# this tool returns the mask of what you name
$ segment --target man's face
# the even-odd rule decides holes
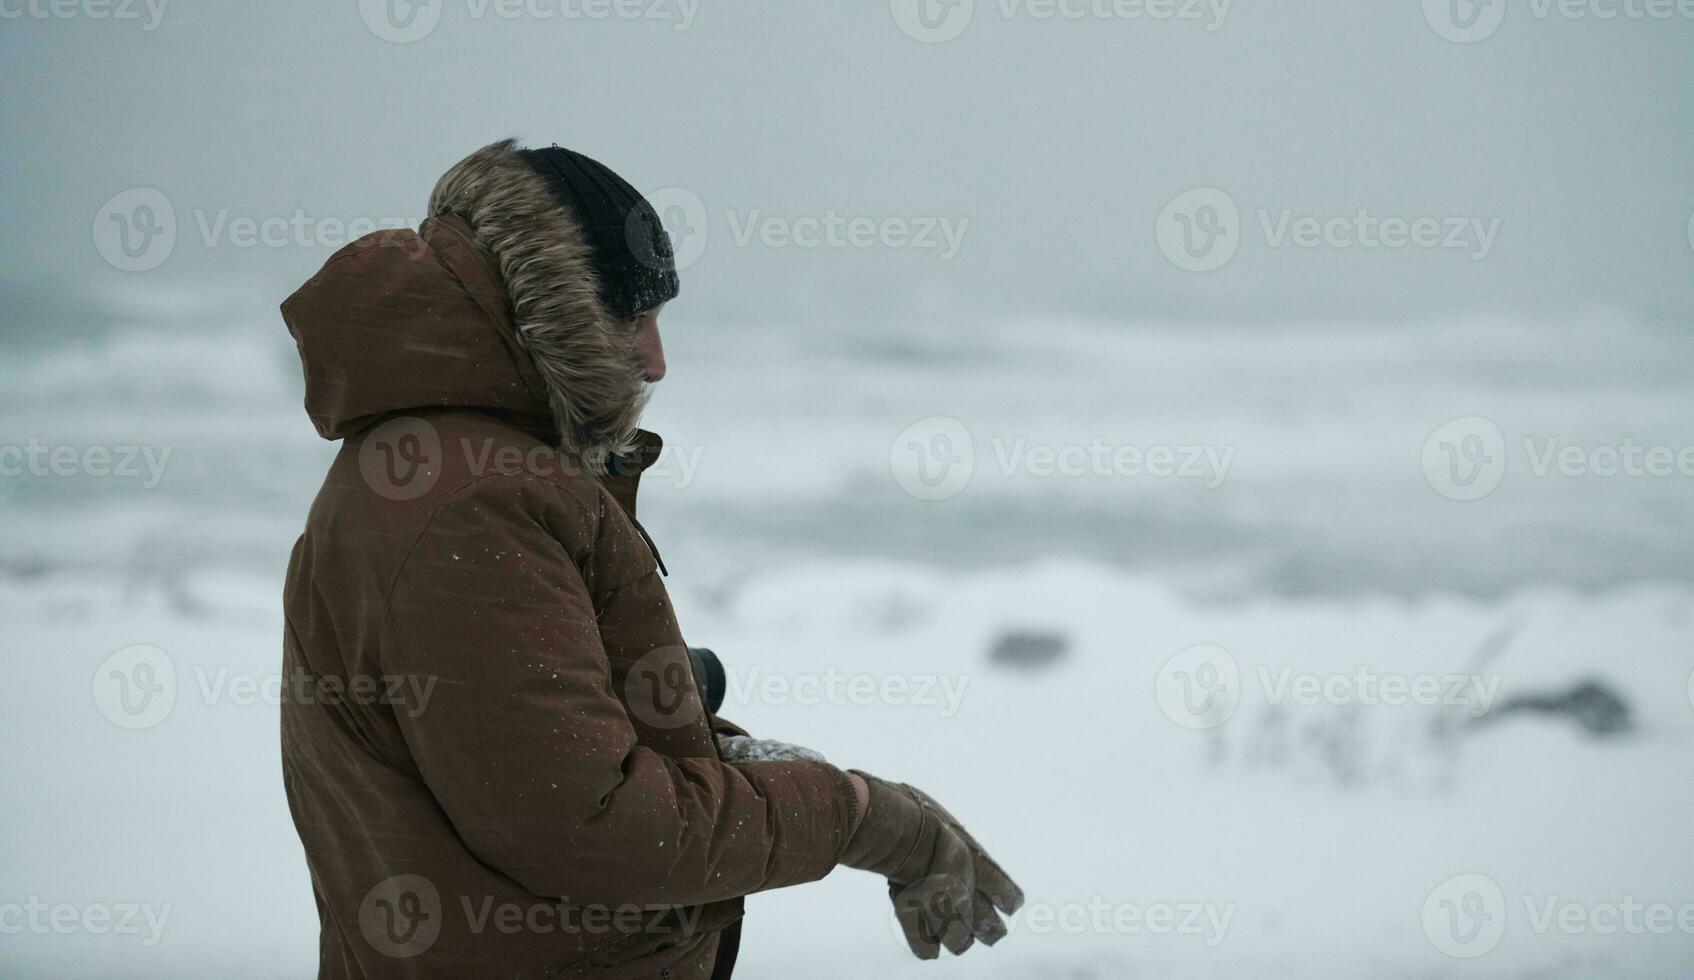
[[[650,383],[662,380],[667,372],[658,322],[662,305],[637,315],[629,324],[631,329],[631,350],[642,369],[645,380]]]

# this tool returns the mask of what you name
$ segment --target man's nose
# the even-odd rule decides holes
[[[662,381],[666,374],[666,366],[661,337],[657,324],[653,324],[642,331],[637,337],[636,346],[648,382]]]

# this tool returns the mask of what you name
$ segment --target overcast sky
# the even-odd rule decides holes
[[[1156,1],[1067,0],[1079,18],[1043,17],[1041,0],[978,0],[974,8],[934,6],[932,21],[912,20],[908,1],[626,0],[600,20],[578,16],[606,0],[445,0],[413,10],[405,0],[345,0],[117,2],[133,19],[88,17],[103,0],[56,0],[76,17],[40,16],[49,0],[0,0],[0,166],[2,279],[104,289],[115,284],[269,290],[300,281],[332,251],[337,221],[418,217],[438,173],[478,145],[505,136],[568,145],[604,160],[642,188],[704,209],[704,252],[684,271],[684,299],[701,316],[796,315],[853,320],[940,310],[1151,318],[1358,316],[1391,319],[1477,309],[1547,313],[1594,305],[1684,322],[1694,305],[1694,19],[1568,16],[1535,0],[1514,1],[1496,27],[1484,6],[1474,43],[1442,37],[1444,0],[1308,0],[1193,6],[1194,18],[1160,16]],[[1160,249],[1159,216],[1175,196],[1194,188],[1221,189],[1239,212],[1234,256],[1213,271],[1187,271]],[[161,191],[179,225],[169,257],[150,272],[119,272],[96,248],[103,204],[136,187]],[[292,220],[298,212],[309,230],[277,247],[236,245],[238,218]],[[1436,218],[1444,246],[1373,247],[1359,240],[1418,218]],[[872,243],[793,244],[834,219],[868,219]],[[1295,243],[1301,218],[1347,218],[1308,248]],[[1646,0],[1592,0],[1600,12],[1641,10]]]

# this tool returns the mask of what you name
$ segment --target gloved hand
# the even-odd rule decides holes
[[[977,939],[991,946],[1007,933],[998,913],[1010,914],[1022,906],[1023,893],[951,815],[921,791],[855,771],[868,785],[870,802],[841,860],[843,864],[886,876],[896,915],[909,946],[920,959],[935,959],[941,946],[961,956]]]

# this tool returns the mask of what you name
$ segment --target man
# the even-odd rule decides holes
[[[660,449],[658,437],[637,428],[647,385],[665,376],[658,313],[679,292],[670,243],[650,205],[608,168],[568,149],[523,150],[506,140],[473,154],[442,177],[420,230],[372,235],[340,251],[281,308],[304,363],[307,410],[322,437],[343,441],[291,558],[285,593],[283,767],[290,807],[305,849],[321,921],[320,977],[727,977],[734,961],[744,894],[817,880],[840,862],[884,875],[912,950],[924,958],[998,940],[1022,893],[949,814],[920,791],[828,765],[806,751],[754,753],[727,762],[716,737],[745,735],[703,709],[652,541],[636,520],[636,481]]]

